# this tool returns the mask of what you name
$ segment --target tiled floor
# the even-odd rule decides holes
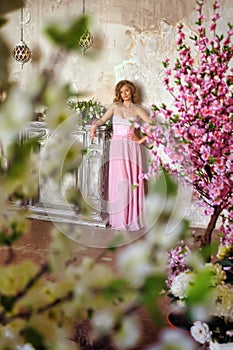
[[[14,247],[14,257],[15,261],[19,261],[25,258],[29,258],[38,264],[42,264],[46,261],[49,250],[50,234],[50,230],[53,228],[59,228],[68,238],[72,240],[75,247],[75,252],[77,252],[74,257],[76,265],[77,263],[78,265],[85,256],[90,256],[96,260],[96,262],[102,262],[114,267],[114,261],[116,254],[106,249],[107,246],[117,238],[117,233],[109,228],[104,228],[80,225],[71,225],[31,219],[30,221],[31,225],[29,233],[25,234]],[[143,330],[143,338],[140,345],[132,350],[144,350],[150,344],[158,338],[159,329],[167,325],[166,320],[167,301],[165,297],[162,302],[161,309],[163,312],[164,318],[159,325],[155,326],[145,309],[141,308],[136,315],[140,319]],[[142,231],[141,232],[128,234],[121,242],[119,250],[126,244],[130,243],[142,237],[146,233]],[[104,349],[111,350],[112,348],[107,339],[106,339],[101,343],[96,344],[92,349]],[[1,247],[0,264],[4,262],[6,258],[6,249]],[[82,349],[89,349],[84,343]],[[197,230],[197,234],[200,234],[202,230]]]

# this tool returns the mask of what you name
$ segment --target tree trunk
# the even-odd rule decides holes
[[[206,246],[211,243],[212,234],[214,229],[215,229],[216,223],[222,210],[223,210],[222,206],[216,206],[212,215],[211,216],[209,223],[203,236],[201,239],[201,244],[202,246]]]

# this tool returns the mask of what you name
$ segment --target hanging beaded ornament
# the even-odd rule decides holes
[[[14,59],[23,65],[24,63],[28,62],[31,58],[31,52],[29,48],[23,40],[21,40],[15,47],[12,52]]]
[[[82,34],[80,38],[79,43],[78,43],[82,50],[83,55],[84,54],[86,50],[92,46],[93,44],[93,37],[90,32],[86,29],[85,29]],[[85,0],[83,0],[83,14],[85,14]]]
[[[79,44],[82,49],[83,53],[85,53],[85,49],[86,50],[92,46],[93,44],[93,37],[89,31],[87,30],[85,30],[82,35],[79,41]]]
[[[31,58],[32,54],[30,49],[24,41],[23,38],[23,8],[21,8],[21,38],[20,42],[16,45],[12,52],[13,58],[22,65],[22,69],[23,67],[23,65],[28,62]]]

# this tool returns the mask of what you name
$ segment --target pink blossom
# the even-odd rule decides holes
[[[167,75],[171,75],[171,69],[169,68],[165,70],[165,74]]]
[[[211,207],[207,207],[207,209],[206,207],[204,211],[205,215],[210,216],[211,216],[213,212],[213,208]]]
[[[179,170],[172,168],[160,158],[155,150],[151,154],[156,158],[152,161],[150,176],[161,163],[170,173],[183,179],[192,184],[195,192],[205,204],[207,214],[212,215],[214,207],[218,206],[221,210],[225,210],[228,218],[233,217],[232,210],[232,198],[233,164],[232,156],[233,150],[232,129],[233,98],[230,89],[233,82],[233,69],[230,65],[230,61],[233,56],[233,47],[232,43],[233,27],[229,29],[226,37],[221,40],[214,34],[220,16],[218,12],[219,4],[217,0],[213,4],[214,12],[209,27],[212,38],[208,38],[205,33],[204,16],[202,12],[204,1],[200,0],[197,7],[198,19],[197,30],[199,34],[194,43],[194,48],[199,54],[199,63],[196,62],[196,53],[192,53],[191,47],[184,42],[186,38],[183,29],[183,24],[179,24],[177,33],[178,59],[171,68],[169,59],[165,60],[166,66],[164,84],[174,99],[173,104],[173,110],[164,107],[157,110],[155,114],[163,115],[165,122],[162,126],[157,125],[150,138],[156,147],[162,146],[169,157],[171,162],[177,165]],[[226,219],[223,224],[225,240],[233,240],[233,227]]]
[[[219,8],[219,4],[218,0],[216,0],[213,5],[214,10],[220,9]]]
[[[223,126],[223,130],[230,133],[231,131],[232,133],[232,123],[229,122],[229,123],[224,124]]]
[[[205,17],[202,13],[198,16],[198,20],[203,21],[205,21]]]
[[[177,45],[181,45],[183,41],[183,40],[185,37],[184,33],[180,32],[178,36],[176,41]]]
[[[214,31],[216,28],[216,23],[211,23],[210,28],[209,26],[210,31]]]

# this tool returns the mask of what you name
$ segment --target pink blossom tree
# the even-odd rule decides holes
[[[221,231],[223,232],[223,243],[233,242],[233,198],[232,191],[233,169],[232,158],[233,144],[232,140],[233,118],[233,70],[230,66],[233,53],[232,37],[233,33],[233,25],[229,23],[226,36],[217,34],[217,24],[220,19],[219,8],[219,0],[213,0],[213,15],[210,22],[209,28],[206,28],[206,19],[203,12],[204,0],[198,0],[197,5],[198,18],[196,24],[197,28],[195,34],[189,38],[192,45],[187,44],[183,25],[179,24],[177,28],[177,44],[178,56],[173,66],[168,58],[163,63],[165,70],[164,84],[173,98],[173,105],[169,109],[164,103],[160,107],[152,105],[152,117],[156,120],[158,116],[162,117],[163,123],[157,123],[148,139],[153,143],[150,173],[157,171],[160,164],[171,173],[178,175],[191,184],[201,203],[205,205],[205,214],[210,216],[209,222],[201,241],[202,246],[211,243],[212,234],[218,218],[222,217]],[[157,152],[158,147],[162,147],[169,158],[167,163]]]

